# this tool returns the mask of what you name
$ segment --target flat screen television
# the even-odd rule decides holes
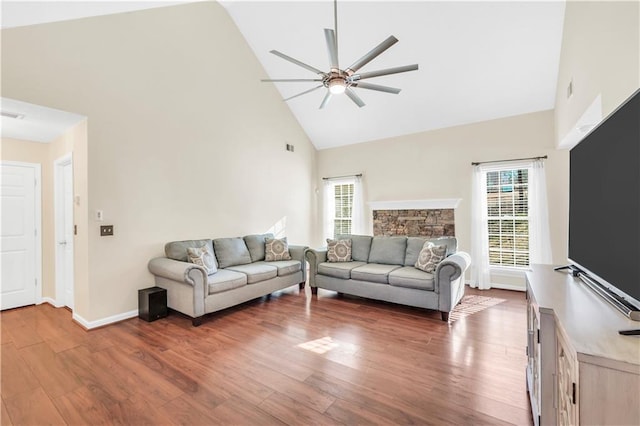
[[[588,133],[570,152],[570,197],[568,253],[570,263],[579,271],[597,286],[596,291],[606,298],[611,297],[609,301],[631,318],[640,320],[640,284],[640,90],[638,90],[597,126]],[[619,304],[626,305],[627,313]]]

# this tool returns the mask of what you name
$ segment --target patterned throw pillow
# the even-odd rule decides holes
[[[203,267],[209,276],[217,272],[217,268],[215,262],[213,254],[209,252],[206,244],[198,248],[187,248],[187,253],[188,261],[195,264]]]
[[[352,261],[352,240],[350,239],[335,240],[331,239],[327,239],[328,246],[327,257],[328,262],[348,262]]]
[[[447,246],[445,245],[436,246],[431,242],[429,241],[424,243],[423,247],[420,252],[418,259],[415,264],[415,267],[419,269],[429,273],[433,273],[440,262],[445,258]]]
[[[291,260],[291,256],[288,247],[287,238],[285,237],[281,239],[265,238],[265,261],[270,261]]]

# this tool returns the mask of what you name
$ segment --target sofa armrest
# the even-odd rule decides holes
[[[289,245],[288,247],[292,260],[297,260],[301,262],[302,278],[302,283],[306,282],[306,278],[307,270],[305,260],[305,252],[308,248],[307,246],[297,245]]]
[[[150,260],[148,264],[148,269],[152,274],[176,281],[182,281],[193,286],[194,284],[194,279],[190,276],[193,269],[200,270],[205,273],[204,268],[196,264],[179,261],[163,257],[158,257]]]
[[[439,295],[439,310],[443,312],[450,312],[464,295],[464,279],[465,273],[471,262],[470,256],[465,252],[459,251],[448,257],[438,264],[435,273],[435,290]]]
[[[316,287],[315,282],[315,277],[317,273],[317,268],[320,263],[326,262],[327,258],[327,249],[316,249],[308,248],[305,252],[305,256],[309,264],[309,285],[312,287]]]
[[[166,289],[167,283],[172,286],[180,284],[193,287],[193,304],[191,312],[195,318],[204,315],[204,300],[207,296],[208,291],[207,280],[207,273],[204,268],[198,265],[186,262],[178,261],[164,257],[158,257],[150,260],[148,264],[148,268],[151,273],[156,276],[156,284]],[[171,287],[166,290],[171,291]]]

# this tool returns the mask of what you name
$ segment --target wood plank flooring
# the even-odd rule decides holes
[[[88,424],[166,425],[363,424],[477,425],[532,424],[525,386],[526,303],[524,293],[496,290],[482,291],[467,289],[467,293],[500,298],[506,301],[449,324],[440,321],[440,313],[344,296],[321,289],[317,297],[295,287],[207,317],[201,327],[193,328],[189,319],[173,312],[168,318],[149,323],[136,318],[88,332],[71,321],[71,312],[45,304],[1,312],[0,317],[1,339],[1,425]]]

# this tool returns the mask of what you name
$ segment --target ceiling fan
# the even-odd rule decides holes
[[[401,89],[364,82],[362,80],[381,76],[418,70],[418,64],[390,68],[374,71],[358,73],[359,70],[393,45],[399,41],[392,35],[386,39],[347,68],[343,69],[339,68],[338,55],[337,0],[334,0],[334,29],[324,29],[329,56],[330,66],[330,71],[326,72],[302,62],[276,50],[270,50],[271,53],[319,75],[316,79],[262,79],[261,82],[320,82],[317,86],[285,99],[285,101],[307,94],[323,87],[328,89],[319,109],[326,107],[333,95],[338,95],[344,93],[359,107],[363,107],[365,103],[351,88],[358,88],[396,94],[400,93]]]

